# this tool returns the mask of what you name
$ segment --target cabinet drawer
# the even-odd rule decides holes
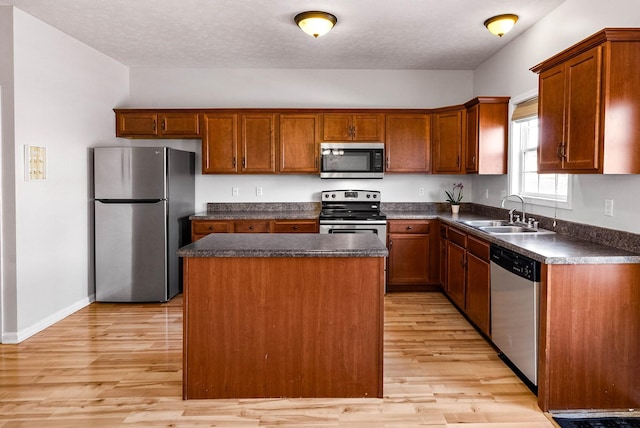
[[[430,228],[430,221],[400,220],[394,220],[389,222],[388,229],[388,233],[406,233],[425,234],[429,234]]]
[[[467,251],[480,259],[484,261],[489,262],[490,256],[489,243],[471,236],[468,236],[467,245]]]
[[[454,243],[463,248],[466,248],[466,241],[467,235],[463,232],[451,227],[449,227],[448,232],[448,237],[449,241]]]
[[[234,232],[239,233],[268,233],[270,230],[270,221],[235,221],[234,224]]]
[[[313,221],[296,221],[280,220],[278,221],[274,221],[273,228],[273,233],[317,233],[318,231],[317,222]]]
[[[231,231],[229,222],[221,221],[204,221],[198,220],[192,222],[192,233],[195,235],[205,235],[211,233],[227,233]]]

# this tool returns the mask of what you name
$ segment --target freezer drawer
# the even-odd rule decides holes
[[[103,302],[155,302],[168,300],[167,273],[167,202],[137,203],[133,202],[107,203],[95,201],[95,258],[96,300]]]

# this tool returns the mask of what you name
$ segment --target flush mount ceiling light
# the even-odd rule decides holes
[[[306,11],[308,12],[303,12],[295,16],[294,21],[304,32],[316,38],[329,32],[337,22],[337,18],[332,14],[326,12],[316,11]]]
[[[514,14],[503,14],[487,19],[484,23],[485,27],[493,34],[501,37],[512,29],[518,19],[518,16]]]

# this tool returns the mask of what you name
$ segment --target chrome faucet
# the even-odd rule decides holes
[[[503,198],[501,204],[501,208],[504,208],[505,204],[506,201],[511,197],[515,197],[519,199],[520,199],[522,205],[521,208],[522,220],[520,220],[524,223],[526,222],[525,211],[525,202],[522,196],[521,196],[517,194],[510,194]],[[510,223],[514,223],[513,217],[515,216],[513,214],[516,209],[515,208],[510,210],[509,211],[509,219]],[[516,215],[516,222],[518,221]]]

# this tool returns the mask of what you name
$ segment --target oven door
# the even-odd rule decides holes
[[[382,223],[370,223],[362,222],[351,224],[328,224],[321,222],[319,229],[320,234],[356,233],[373,233],[377,235],[386,247],[386,222]]]

